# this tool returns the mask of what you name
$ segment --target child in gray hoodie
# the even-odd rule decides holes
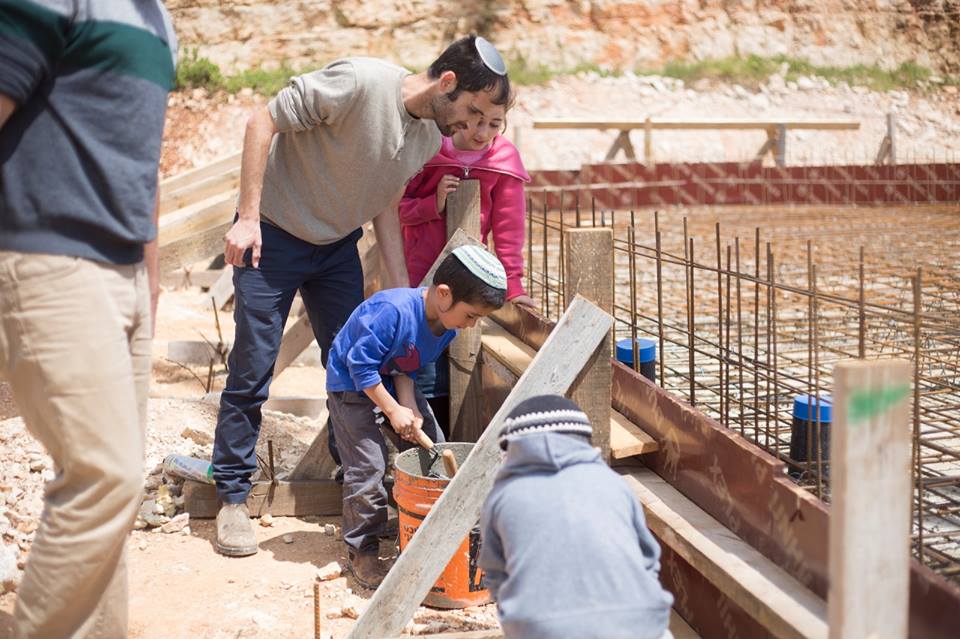
[[[667,630],[673,597],[661,587],[658,577],[660,548],[645,524],[641,506],[621,478],[607,467],[589,441],[593,430],[587,417],[574,402],[557,395],[543,395],[523,401],[510,413],[499,439],[505,458],[481,515],[482,543],[480,562],[486,584],[497,603],[505,638],[542,639],[570,638],[587,639],[658,639],[671,636]]]

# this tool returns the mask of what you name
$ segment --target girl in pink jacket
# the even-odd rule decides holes
[[[399,215],[403,232],[405,258],[411,285],[419,284],[446,245],[446,197],[456,189],[460,179],[479,179],[481,194],[481,239],[485,244],[492,233],[495,251],[507,274],[507,300],[535,308],[535,303],[523,288],[523,251],[525,231],[525,209],[524,182],[530,182],[515,145],[499,134],[504,124],[507,106],[496,105],[473,127],[457,131],[452,138],[443,138],[441,149],[410,182],[399,205]],[[427,399],[444,434],[450,438],[449,420],[448,396],[449,392],[448,362],[445,354],[433,364],[423,367],[417,374],[417,386]]]
[[[530,180],[515,146],[499,133],[504,123],[506,107],[497,104],[475,127],[457,131],[452,138],[443,138],[441,149],[410,182],[399,205],[399,215],[403,230],[405,257],[411,284],[418,285],[446,244],[446,196],[457,188],[460,179],[479,179],[481,194],[481,240],[486,243],[491,234],[497,256],[505,267],[508,280],[507,300],[533,307],[534,303],[523,288],[523,252],[525,229],[525,207],[524,184]]]

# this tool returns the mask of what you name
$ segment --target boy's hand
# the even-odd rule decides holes
[[[423,421],[422,417],[418,417],[413,410],[401,405],[397,405],[387,416],[393,429],[404,439],[411,442],[416,442],[416,432],[421,426]]]
[[[437,214],[443,211],[446,205],[446,201],[448,194],[454,192],[458,187],[460,179],[457,176],[448,174],[443,176],[438,183],[436,195],[437,197]]]
[[[533,309],[537,309],[539,305],[534,299],[527,295],[523,294],[515,297],[509,300],[514,304],[526,307]]]

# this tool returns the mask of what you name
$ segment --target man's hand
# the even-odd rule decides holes
[[[458,177],[451,174],[442,176],[437,186],[436,196],[437,202],[437,213],[442,212],[445,208],[448,195],[457,190],[460,181]]]
[[[259,265],[262,245],[261,232],[259,221],[240,218],[225,235],[225,245],[224,255],[226,263],[236,267],[245,267],[243,259],[247,249],[252,249],[252,266],[257,269]]]

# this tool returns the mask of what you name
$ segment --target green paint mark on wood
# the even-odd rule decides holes
[[[908,396],[911,388],[907,382],[899,385],[886,387],[859,390],[851,393],[847,414],[849,423],[867,420],[887,410]]]

